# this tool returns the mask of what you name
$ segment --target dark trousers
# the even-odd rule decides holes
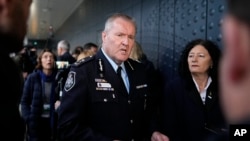
[[[27,129],[27,133],[28,133],[26,137],[26,141],[56,141],[56,138],[55,131],[52,131],[50,125],[50,119],[48,118],[40,118],[39,123],[39,127],[37,132],[37,136],[35,137],[29,133],[33,131],[29,131],[29,129]]]

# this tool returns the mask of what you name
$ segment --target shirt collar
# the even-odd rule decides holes
[[[209,75],[207,83],[204,89],[204,90],[208,90],[207,89],[211,83],[212,81],[211,77]],[[193,76],[192,78],[198,91],[200,91],[199,88],[198,84],[197,83],[194,78]]]
[[[115,71],[115,73],[118,67],[118,65],[107,55],[103,49],[102,47],[101,49],[104,55],[107,59],[109,63],[110,63],[112,67]],[[122,64],[120,65],[124,71],[125,69],[124,62],[122,62]]]

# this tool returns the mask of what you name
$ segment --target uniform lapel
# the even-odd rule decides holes
[[[128,76],[130,88],[129,90],[129,94],[132,92],[134,87],[132,86],[134,86],[134,82],[136,81],[132,80],[136,78],[137,77],[133,75],[135,75],[133,70],[135,69],[131,66],[131,65],[129,61],[129,60],[125,61],[124,63],[126,70],[126,72]]]
[[[103,72],[104,76],[104,79],[108,81],[106,82],[109,82],[114,89],[120,94],[120,93],[124,95],[128,95],[127,91],[125,87],[121,87],[121,85],[117,74],[102,52],[103,51],[99,51],[96,56],[98,61],[100,59],[101,59],[103,63],[103,68],[104,68]]]

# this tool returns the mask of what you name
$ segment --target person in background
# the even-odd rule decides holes
[[[18,53],[14,58],[13,58],[16,63],[21,70],[22,74],[24,80],[26,80],[27,76],[34,70],[33,64],[29,57],[28,52],[26,47],[25,47],[19,52]]]
[[[24,84],[23,93],[21,101],[21,108],[22,116],[26,123],[28,128],[27,136],[29,141],[51,141],[55,140],[56,136],[56,123],[57,117],[55,114],[54,104],[58,98],[57,94],[56,94],[55,90],[57,83],[55,80],[55,77],[57,73],[57,69],[55,65],[56,55],[52,51],[48,49],[44,49],[41,53],[38,58],[38,63],[35,70],[30,74]]]
[[[56,75],[56,79],[57,79],[59,83],[58,86],[60,85],[60,87],[58,89],[58,94],[59,92],[61,97],[62,92],[62,88],[64,85],[67,78],[68,73],[72,64],[76,62],[76,59],[70,54],[69,49],[70,51],[70,46],[69,42],[65,40],[62,40],[58,42],[57,47],[57,60],[58,74]],[[56,107],[59,107],[60,103],[60,101],[57,101],[56,103]]]
[[[73,52],[72,55],[76,60],[77,60],[77,59],[79,55],[83,50],[83,47],[81,46],[76,46],[76,47]]]
[[[37,48],[36,47],[31,45],[31,46],[28,47],[28,54],[29,58],[32,63],[33,69],[34,71],[36,64],[37,66]]]
[[[228,124],[250,124],[250,66],[249,62],[250,58],[250,12],[250,0],[227,0],[227,11],[226,11],[223,19],[222,30],[224,49],[223,55],[222,59],[220,63],[220,75],[221,95],[223,108]]]
[[[153,87],[154,91],[154,99],[152,100],[153,104],[151,104],[156,106],[154,113],[151,115],[150,124],[152,132],[159,130],[161,122],[160,124],[160,106],[161,108],[159,101],[160,101],[163,87],[163,84],[160,78],[160,74],[155,68],[153,62],[149,61],[141,46],[139,42],[135,41],[134,47],[132,49],[131,53],[129,57],[130,58],[144,65],[147,73],[147,77],[151,80],[150,82],[151,87]],[[157,136],[152,136],[152,141],[156,140],[153,138],[155,137],[164,141],[168,140],[169,139],[165,136],[159,136],[155,135]],[[154,133],[157,134],[157,132]],[[158,141],[160,141],[159,139]]]
[[[130,58],[132,59],[140,62],[140,61],[143,57],[145,55],[141,46],[139,43],[140,42],[135,41],[134,47],[133,47],[129,57]]]
[[[98,50],[98,46],[96,44],[89,42],[90,43],[86,43],[83,48],[83,50],[79,55],[77,59],[77,61],[78,61],[85,58],[96,54]]]
[[[90,51],[93,53],[91,54],[96,54],[98,50],[98,45],[95,44],[91,42],[87,42],[89,43],[84,44],[83,49],[83,51]]]
[[[57,56],[58,54],[57,59],[57,61],[68,61],[69,64],[72,64],[77,60],[70,54],[69,49],[70,51],[70,46],[69,42],[65,40],[62,40],[58,42],[57,47]]]
[[[162,101],[163,105],[162,110],[163,118],[163,133],[168,136],[171,141],[181,141],[185,140],[196,141],[212,141],[217,139],[221,137],[220,135],[226,131],[226,125],[223,113],[221,108],[219,96],[218,64],[219,60],[220,60],[221,52],[217,45],[212,42],[212,41],[200,39],[195,39],[187,44],[183,50],[179,65],[179,71],[180,77],[176,79],[169,82],[166,87],[164,93]]]
[[[138,43],[140,42],[135,41],[134,47],[132,49],[131,53],[129,57],[130,58],[143,64],[146,66],[146,70],[150,73],[149,75],[153,75],[152,74],[155,73],[155,68],[153,63],[149,60],[148,59],[145,53],[144,53],[142,48],[140,44]]]
[[[106,21],[104,30],[102,33],[102,48],[93,56],[77,62],[72,66],[65,84],[60,107],[58,112],[59,114],[58,129],[60,140],[65,141],[71,140],[80,141],[88,140],[89,141],[96,141],[100,140],[104,141],[121,140],[127,141],[128,140],[141,141],[151,135],[146,132],[148,122],[146,120],[148,116],[150,109],[151,92],[146,75],[145,67],[140,63],[128,58],[134,45],[136,33],[136,23],[132,18],[124,14],[117,13],[110,16]]]
[[[81,61],[80,60],[90,56],[96,55],[94,54],[97,54],[90,50],[86,50],[82,51],[79,55],[78,54],[77,61]]]
[[[0,86],[1,92],[1,96],[0,109],[1,113],[0,120],[0,125],[1,131],[0,133],[1,139],[16,141],[24,141],[25,125],[20,115],[19,108],[20,99],[22,94],[23,79],[22,78],[21,73],[19,68],[14,61],[10,56],[11,53],[18,53],[23,47],[23,42],[25,35],[27,31],[27,21],[29,16],[30,6],[33,0],[0,0],[0,46],[1,44],[0,51],[0,55],[1,67],[0,71],[2,82]]]

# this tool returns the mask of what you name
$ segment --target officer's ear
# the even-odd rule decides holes
[[[102,40],[104,43],[107,37],[107,34],[104,30],[102,33]]]

